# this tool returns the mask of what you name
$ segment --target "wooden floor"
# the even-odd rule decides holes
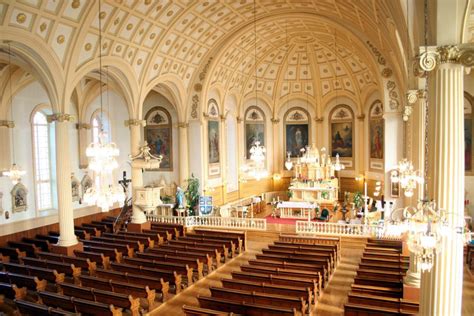
[[[248,233],[248,251],[231,260],[220,268],[214,271],[208,276],[186,289],[178,295],[172,298],[148,314],[153,315],[171,316],[184,315],[182,308],[183,305],[191,305],[198,306],[197,295],[210,296],[209,287],[213,286],[218,287],[222,286],[220,280],[223,278],[230,278],[231,272],[239,270],[239,266],[245,263],[250,259],[254,259],[256,253],[278,238],[278,232],[294,233],[294,225],[270,224],[266,233],[252,232]],[[327,287],[324,289],[323,294],[312,315],[336,316],[343,315],[344,311],[343,307],[358,266],[363,250],[363,245],[360,241],[347,239],[343,239],[341,248],[342,252],[341,260]],[[465,267],[464,280],[462,315],[474,315],[474,278],[471,272]]]

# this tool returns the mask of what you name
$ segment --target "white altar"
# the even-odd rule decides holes
[[[315,217],[315,209],[319,206],[314,203],[304,202],[286,201],[282,201],[277,203],[277,216],[279,212],[280,218],[306,218],[309,220]]]

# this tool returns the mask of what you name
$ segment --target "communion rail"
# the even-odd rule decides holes
[[[167,216],[147,215],[147,220],[153,222],[167,223],[184,225],[186,227],[207,227],[231,229],[266,231],[267,226],[266,219],[256,218],[241,218],[225,217],[203,216],[189,216],[185,217],[171,216]]]
[[[373,237],[391,239],[401,239],[401,232],[390,225],[374,225],[354,224],[319,222],[297,221],[296,224],[296,234],[310,235],[313,234],[317,235],[340,236],[367,237]]]

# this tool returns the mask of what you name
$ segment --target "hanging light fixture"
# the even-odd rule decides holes
[[[403,159],[391,173],[391,181],[394,183],[400,183],[401,188],[404,189],[404,194],[407,198],[413,196],[415,190],[418,184],[422,185],[424,183],[424,179],[422,174],[419,170],[415,170],[415,169],[412,163],[406,159]]]
[[[2,175],[9,177],[13,184],[14,185],[21,181],[21,177],[26,174],[26,171],[21,169],[22,168],[15,163],[15,151],[14,134],[13,129],[15,126],[12,122],[12,127],[11,136],[13,162],[11,167],[8,171],[4,171]],[[8,43],[9,67],[9,81],[10,103],[10,107],[11,121],[14,122],[13,109],[13,105],[12,78],[12,74],[11,51],[11,45],[12,44]]]
[[[84,193],[84,201],[88,204],[95,204],[105,212],[117,201],[122,207],[125,197],[124,192],[117,186],[113,185],[112,180],[113,176],[111,172],[119,166],[116,159],[119,155],[119,150],[115,143],[109,141],[108,136],[104,129],[103,106],[102,95],[102,56],[101,52],[102,46],[102,27],[100,15],[99,18],[99,73],[100,113],[100,130],[97,141],[96,139],[86,148],[86,155],[89,160],[89,164],[88,168],[93,171],[97,178],[95,184]],[[108,100],[108,69],[107,71],[107,102]],[[99,15],[101,11],[101,1],[98,2],[99,10]]]

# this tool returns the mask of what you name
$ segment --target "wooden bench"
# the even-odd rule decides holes
[[[136,241],[141,243],[139,244],[143,244],[146,248],[153,248],[155,244],[155,240],[148,237],[140,236],[125,235],[121,234],[120,234],[105,233],[101,235],[106,238],[120,239],[130,241]]]
[[[183,225],[179,224],[166,223],[162,223],[152,222],[151,225],[151,229],[172,229],[174,236],[178,237],[186,235],[185,234],[185,229]]]
[[[150,267],[157,267],[161,263],[166,262],[184,264],[191,268],[196,269],[198,275],[198,279],[203,279],[203,269],[204,263],[198,259],[189,258],[181,256],[175,256],[166,254],[148,253],[137,253],[137,259],[133,258],[125,258],[125,263],[129,263],[137,265],[142,265]],[[186,274],[189,278],[188,272],[190,271],[186,271]]]
[[[78,226],[74,226],[74,229],[77,230],[84,230],[91,236],[95,236],[100,237],[101,235],[101,231],[94,227],[88,227]]]
[[[154,302],[156,297],[156,293],[155,289],[151,289],[145,285],[139,285],[135,284],[127,283],[127,279],[122,278],[121,281],[96,277],[86,276],[84,275],[80,277],[82,286],[109,291],[116,293],[120,293],[132,295],[134,297],[138,297],[146,299],[148,309],[150,310],[154,305]],[[164,301],[165,296],[161,297]]]
[[[23,300],[14,300],[15,304],[18,308],[22,316],[23,315],[48,316],[50,315],[57,316],[63,316],[80,315],[76,313],[53,308],[45,305]]]
[[[274,244],[272,245],[268,245],[268,249],[273,250],[294,250],[302,252],[308,251],[328,254],[332,254],[332,255],[336,262],[337,264],[340,260],[340,256],[341,254],[337,252],[337,246],[321,247],[318,245],[310,245],[288,244]],[[325,246],[327,245],[322,245]]]
[[[21,252],[18,248],[8,247],[0,247],[0,253],[5,257],[9,259],[5,260],[2,259],[2,262],[8,262],[12,260],[19,261],[19,258],[24,257],[26,257],[26,252],[22,251]]]
[[[242,290],[260,292],[258,293],[278,294],[295,297],[300,297],[310,304],[312,304],[316,301],[314,297],[313,292],[310,288],[295,287],[286,285],[280,285],[261,282],[243,280],[233,279],[221,279],[224,288],[228,288]]]
[[[46,240],[50,243],[53,244],[57,244],[59,240],[59,235],[57,236],[46,235],[38,234],[34,237],[37,239]]]
[[[84,251],[74,250],[74,253],[77,257],[90,259],[92,261],[98,263],[103,267],[107,269],[108,268],[110,268],[110,257],[103,255],[105,254],[86,251]]]
[[[0,271],[0,282],[5,283],[14,284],[18,287],[25,287],[33,291],[42,291],[46,289],[47,284],[47,280],[41,279],[35,276],[32,276],[14,273]]]
[[[357,271],[357,276],[361,278],[367,278],[378,279],[382,281],[391,281],[403,283],[403,278],[405,274],[401,272],[386,271],[380,270],[368,270],[359,268]]]
[[[59,284],[64,282],[65,277],[65,273],[58,273],[56,270],[26,265],[23,264],[5,263],[4,266],[7,271],[13,273],[26,275],[33,276],[40,276],[46,280],[53,283]]]
[[[285,234],[280,234],[279,237],[279,241],[282,242],[289,242],[297,244],[311,244],[324,245],[322,244],[331,245],[336,245],[339,253],[340,249],[340,238],[338,237],[320,237],[304,236]]]
[[[238,241],[238,245],[239,253],[241,253],[247,249],[247,232],[245,231],[233,231],[213,229],[203,228],[194,228],[194,234],[199,235],[203,235],[207,237],[205,238],[211,238],[211,236],[218,237],[216,238],[223,237],[228,237],[237,238]]]
[[[329,260],[330,265],[329,270],[332,271],[335,269],[336,263],[336,259],[335,261],[333,255],[334,254],[321,252],[305,250],[289,250],[283,249],[285,250],[277,249],[262,249],[262,253],[265,254],[273,254],[292,255],[296,257],[303,257],[320,258],[325,260]]]
[[[93,241],[81,240],[83,243],[83,247],[84,251],[88,252],[99,253],[103,254],[108,257],[113,261],[122,262],[123,257],[123,253],[128,254],[127,252],[131,252],[133,255],[134,250],[126,245],[112,244],[104,243]]]
[[[184,305],[183,304],[182,309],[186,316],[236,316],[238,315],[231,312],[225,312],[214,310],[199,307]]]
[[[28,238],[24,237],[23,239],[22,237],[22,242],[27,243],[33,244],[37,247],[41,249],[41,251],[50,251],[51,247],[51,243],[47,240],[45,240],[34,238]]]
[[[222,259],[222,254],[220,250],[218,249],[209,248],[195,247],[187,245],[173,245],[165,244],[157,248],[150,249],[149,248],[148,253],[155,252],[159,253],[162,250],[175,250],[183,252],[199,252],[202,254],[212,254],[215,259],[217,268],[218,267],[220,267]]]
[[[96,224],[88,223],[84,223],[80,226],[92,228],[95,228],[101,232],[101,233],[108,232],[110,231],[106,224]]]
[[[286,308],[295,309],[301,312],[301,315],[305,315],[308,310],[308,303],[303,298],[299,298],[277,294],[271,294],[254,292],[250,291],[222,288],[210,287],[212,297],[217,298],[221,298],[230,300],[238,302],[245,302],[247,303],[264,305],[274,307],[281,307]]]
[[[169,249],[162,247],[158,247],[160,248],[155,248],[146,252],[145,254],[164,254],[177,256],[186,257],[194,259],[199,259],[199,260],[207,263],[207,268],[208,274],[213,268],[213,259],[215,256],[215,252],[199,252],[188,250],[183,250],[183,251],[176,249]],[[136,257],[140,257],[144,254],[138,253]]]
[[[65,255],[46,252],[42,252],[38,253],[38,258],[52,261],[61,262],[65,263],[72,264],[76,267],[79,267],[84,270],[88,271],[90,275],[94,275],[96,270],[97,266],[96,262],[94,262],[87,258],[82,258],[74,256],[69,256]]]
[[[11,248],[16,248],[23,252],[25,252],[28,256],[35,257],[37,252],[41,251],[40,250],[36,245],[30,243],[24,242],[9,241],[7,245]]]
[[[214,309],[220,310],[226,312],[237,312],[235,313],[251,316],[263,315],[282,316],[291,316],[298,315],[296,309],[292,309],[279,307],[274,307],[265,305],[253,304],[244,302],[240,303],[235,301],[221,298],[206,297],[197,295],[197,298],[201,307],[205,308]]]
[[[68,296],[74,297],[107,304],[111,304],[118,307],[130,310],[133,316],[138,316],[139,314],[140,302],[138,298],[134,298],[130,295],[103,290],[69,284],[63,284],[61,288],[62,288],[62,294]]]
[[[85,314],[97,315],[101,315],[122,316],[122,308],[116,308],[112,305],[77,298],[66,296],[60,294],[48,292],[38,292],[39,297],[43,303],[49,306],[55,307],[70,311],[73,311]]]
[[[74,264],[70,264],[61,262],[51,261],[44,259],[39,259],[26,257],[22,260],[25,265],[40,267],[55,270],[73,278],[75,283],[78,284],[79,280],[79,276],[81,275],[81,267],[75,267]]]
[[[373,278],[363,277],[356,276],[354,279],[354,284],[366,285],[373,286],[379,286],[391,288],[400,288],[404,285],[398,281],[395,281],[381,280],[377,278]]]
[[[397,298],[402,298],[403,296],[403,289],[399,287],[395,288],[384,287],[380,286],[373,286],[356,284],[352,284],[351,287],[351,291],[354,293],[364,294],[377,295],[386,297]]]
[[[25,287],[18,287],[17,285],[9,283],[10,282],[0,282],[0,293],[6,297],[10,299],[22,299],[26,297],[27,293],[27,288]]]
[[[301,271],[315,272],[316,271],[320,273],[323,280],[325,284],[328,280],[328,275],[327,270],[325,266],[317,266],[310,264],[294,263],[283,261],[264,260],[258,259],[248,260],[248,264],[252,266],[261,266],[277,268],[288,269],[296,270]]]
[[[157,230],[149,229],[151,230],[145,229],[144,230],[143,228],[142,233],[151,234],[157,234],[161,236],[166,240],[164,241],[168,241],[173,239],[173,234],[169,231],[165,229],[166,230],[161,230],[155,229]]]
[[[113,244],[120,251],[121,251],[128,256],[133,256],[134,251],[138,251],[143,252],[144,250],[144,244],[140,243],[139,241],[127,240],[119,238],[101,237],[92,237],[92,238],[89,244],[95,243],[93,244],[102,247],[106,247],[98,244],[103,244],[110,248]]]
[[[220,246],[224,244],[226,248],[231,250],[232,257],[236,257],[236,242],[232,239],[225,239],[221,240],[203,237],[196,235],[189,235],[189,234],[184,237],[179,238],[178,240],[181,241],[188,241],[197,243],[202,244],[210,244]]]
[[[316,267],[321,268],[326,268],[329,276],[332,273],[331,266],[329,259],[324,259],[311,257],[301,256],[288,255],[278,254],[257,254],[256,257],[259,260],[270,260],[283,262],[287,262],[303,264],[310,264]]]
[[[164,237],[158,233],[147,233],[141,232],[143,233],[135,232],[128,232],[120,231],[115,234],[129,236],[132,236],[147,237],[155,241],[155,244],[162,245],[164,242]]]
[[[176,294],[180,292],[182,285],[182,276],[177,271],[171,270],[160,269],[161,265],[154,265],[154,268],[151,268],[138,265],[128,264],[120,264],[112,263],[112,268],[114,272],[131,273],[137,276],[143,277],[146,279],[152,277],[155,283],[151,284],[150,282],[146,283],[142,281],[138,284],[148,285],[152,288],[157,289],[161,289],[157,283],[157,281],[162,279],[167,282],[171,282],[175,285],[176,289]],[[161,281],[158,283],[162,285],[165,282]],[[104,271],[101,271],[101,274],[104,274]],[[127,277],[131,277],[128,274]]]
[[[225,244],[219,243],[198,242],[194,241],[175,240],[171,240],[164,244],[163,246],[168,246],[166,245],[174,246],[178,245],[179,246],[186,246],[197,249],[206,249],[212,251],[216,250],[220,251],[223,250],[224,256],[224,261],[228,261],[229,257],[229,248],[227,248]]]
[[[380,270],[394,272],[406,272],[408,268],[407,266],[401,263],[399,264],[388,264],[372,263],[368,263],[362,262],[358,265],[360,269],[373,270]]]

